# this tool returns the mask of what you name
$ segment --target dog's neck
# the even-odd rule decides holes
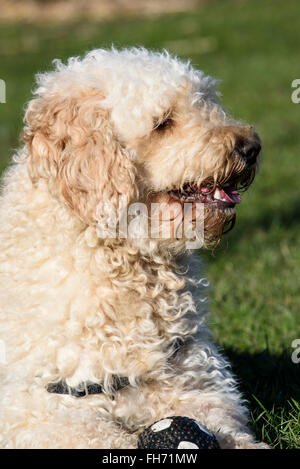
[[[47,186],[47,181],[40,180],[33,187],[23,168],[19,167],[17,175],[15,168],[11,173],[10,190],[7,200],[8,208],[3,204],[4,210],[11,215],[11,223],[20,226],[20,218],[27,228],[27,237],[20,239],[16,230],[10,231],[20,249],[19,261],[22,266],[19,273],[19,288],[25,288],[15,299],[17,303],[14,309],[17,315],[27,311],[25,320],[28,334],[34,333],[37,316],[41,324],[48,324],[44,331],[46,348],[50,355],[38,358],[39,363],[46,363],[45,373],[47,381],[67,377],[70,387],[82,382],[108,379],[109,375],[126,376],[132,381],[141,377],[159,378],[169,369],[168,359],[173,352],[172,345],[177,338],[185,338],[194,334],[200,321],[190,289],[192,285],[181,272],[176,272],[177,267],[169,252],[157,247],[147,251],[127,240],[110,242],[98,239],[95,227],[85,225],[65,206],[53,197]],[[24,309],[23,300],[29,301],[29,296],[33,306]]]

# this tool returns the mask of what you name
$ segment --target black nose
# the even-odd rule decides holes
[[[246,160],[248,166],[250,166],[257,162],[257,158],[261,150],[261,144],[256,140],[240,139],[236,144],[235,150],[239,153],[240,156]]]

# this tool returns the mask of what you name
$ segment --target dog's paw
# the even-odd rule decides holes
[[[238,447],[236,448],[243,449],[272,449],[269,445],[263,442],[256,443],[256,442],[254,443],[247,443],[243,445],[238,445]]]

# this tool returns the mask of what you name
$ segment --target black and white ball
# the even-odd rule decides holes
[[[173,416],[158,421],[146,428],[140,436],[138,442],[138,448],[141,449],[220,449],[219,445],[215,436],[207,428],[191,418],[178,416]]]

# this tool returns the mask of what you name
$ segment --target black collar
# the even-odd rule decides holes
[[[88,396],[86,395],[91,395],[104,393],[104,388],[103,384],[90,382],[91,381],[79,383],[76,387],[72,387],[68,385],[64,379],[56,382],[49,383],[46,388],[49,393],[63,394],[67,394],[78,398]],[[120,390],[129,385],[129,381],[127,377],[123,377],[113,376],[113,383],[111,387],[111,393],[113,394]]]
[[[104,385],[100,383],[94,383],[89,381],[80,383],[75,387],[71,387],[66,383],[65,379],[61,379],[61,380],[54,382],[48,384],[46,388],[49,393],[65,394],[79,398],[84,397],[88,395],[93,395],[98,394],[105,393],[104,389]],[[113,397],[113,394],[126,387],[130,384],[128,377],[119,377],[113,374],[113,381],[110,387],[110,393],[106,393]],[[176,358],[184,343],[183,339],[179,338],[173,341],[170,345],[172,348],[172,353],[169,359],[176,359]]]

